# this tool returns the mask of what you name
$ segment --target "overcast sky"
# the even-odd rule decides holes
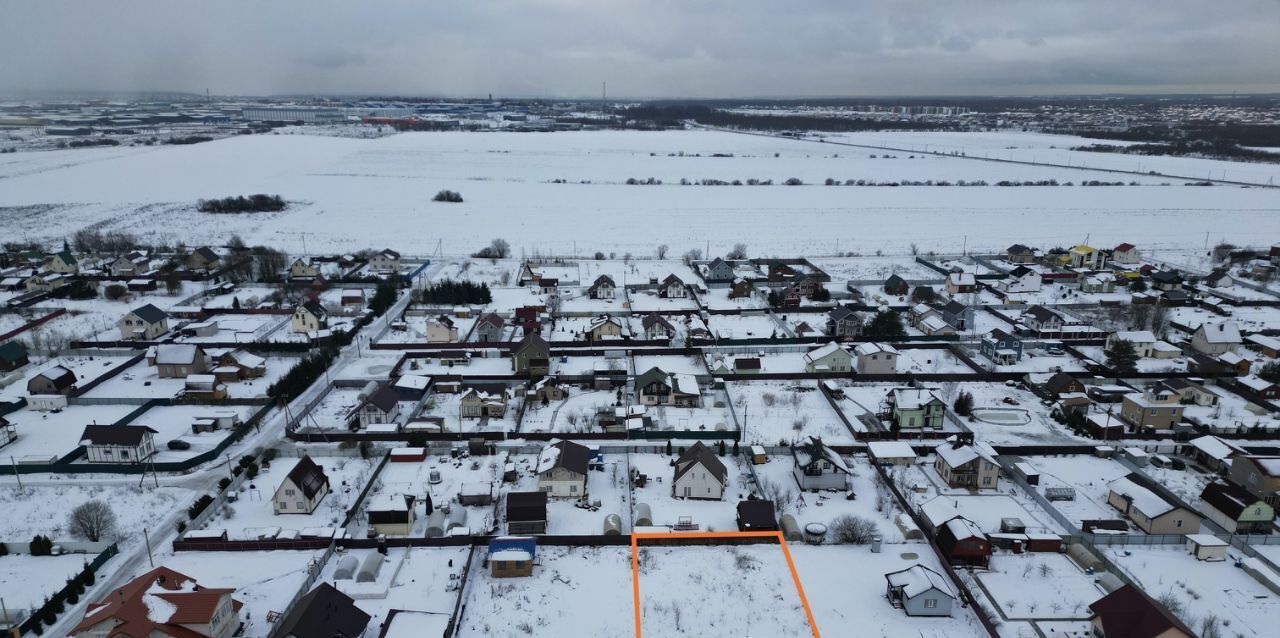
[[[879,0],[357,0],[256,1],[16,0],[6,3],[0,23],[0,91],[83,90],[173,90],[243,95],[330,93],[460,96],[596,96],[605,80],[613,97],[689,97],[1057,94],[1119,92],[1278,92],[1280,83],[1280,0],[883,1]]]

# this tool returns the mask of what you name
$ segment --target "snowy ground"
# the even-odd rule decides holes
[[[473,563],[465,601],[466,611],[456,635],[462,638],[522,638],[526,636],[631,636],[635,631],[630,572],[630,547],[563,547],[543,546],[538,548],[538,564],[529,578],[493,578],[477,558]]]
[[[1107,503],[1108,483],[1129,474],[1130,470],[1116,461],[1086,455],[1050,456],[1027,457],[1026,461],[1042,473],[1037,488],[1043,494],[1047,487],[1074,487],[1076,495],[1072,501],[1054,501],[1052,506],[1078,527],[1082,520],[1111,519],[1123,519],[1123,515]],[[1021,494],[1020,490],[1014,493],[1029,503],[1029,499]],[[1135,528],[1134,533],[1143,533]]]
[[[17,153],[0,168],[7,181],[0,217],[16,239],[57,240],[86,225],[102,223],[102,230],[125,229],[151,240],[185,240],[193,246],[211,239],[183,229],[203,228],[206,216],[193,211],[195,200],[213,193],[278,192],[293,203],[285,212],[232,216],[220,220],[221,232],[241,234],[247,242],[301,249],[304,227],[309,250],[331,250],[391,246],[409,254],[427,254],[439,246],[445,254],[463,255],[479,248],[476,229],[504,230],[516,251],[564,254],[600,250],[652,255],[657,244],[669,244],[673,255],[697,246],[719,255],[738,241],[767,252],[908,252],[909,242],[937,250],[958,250],[963,242],[948,220],[965,215],[969,249],[1001,249],[1011,243],[1068,244],[1079,242],[1080,228],[1089,228],[1096,243],[1112,244],[1142,236],[1147,247],[1197,246],[1206,230],[1242,244],[1278,210],[1272,193],[1262,189],[1184,187],[1177,181],[1138,175],[1121,177],[1146,185],[1115,187],[934,187],[864,188],[818,186],[827,177],[878,179],[1001,179],[1115,180],[1116,176],[1068,168],[1000,164],[950,157],[871,159],[872,151],[808,142],[704,131],[633,132],[603,131],[541,135],[410,133],[369,140],[310,136],[238,136],[198,145]],[[1172,162],[1198,178],[1222,168],[1229,176],[1269,176],[1269,165],[1180,158],[1151,158],[1091,153],[1081,161],[1152,165]],[[680,187],[679,178],[774,179],[776,184],[793,175],[812,185],[800,187]],[[421,195],[443,188],[462,190],[467,202],[460,205],[433,204]],[[1004,144],[1007,134],[980,133],[961,137],[972,150]],[[887,138],[921,146],[935,134],[871,134],[864,139]],[[663,178],[663,186],[625,186],[627,177]],[[56,215],[19,207],[54,204]],[[347,220],[359,220],[360,236],[352,238]],[[439,231],[428,235],[412,232],[424,223]],[[710,158],[715,152],[735,154],[733,158]],[[593,224],[578,223],[589,210]],[[1060,147],[1076,144],[1071,138],[1061,138]]]
[[[639,573],[642,608],[641,624],[643,635],[653,637],[712,635],[736,636],[759,635],[801,637],[811,635],[797,585],[792,577],[782,549],[776,544],[698,547],[677,547],[641,546],[639,550]],[[730,604],[704,605],[702,600],[734,601]]]
[[[1156,547],[1127,546],[1106,549],[1108,557],[1156,600],[1172,599],[1182,610],[1179,617],[1196,630],[1201,630],[1203,621],[1211,616],[1219,619],[1221,636],[1254,636],[1271,635],[1277,615],[1280,611],[1280,597],[1230,561],[1216,562],[1199,561],[1190,555],[1183,544]]]
[[[40,412],[25,408],[9,414],[5,418],[16,427],[18,439],[4,448],[4,454],[21,460],[24,456],[41,457],[45,463],[52,457],[61,457],[71,452],[79,445],[85,426],[92,424],[113,424],[139,406],[133,405],[70,405],[57,412]]]
[[[581,390],[576,387],[570,387],[568,395],[563,401],[551,402],[545,406],[538,402],[528,402],[520,427],[522,432],[583,432],[596,431],[594,417],[598,407],[613,407],[616,403],[617,392],[610,390]]]
[[[1088,606],[1106,594],[1094,581],[1094,576],[1087,574],[1065,554],[1051,553],[1031,553],[1017,554],[1001,552],[992,561],[990,570],[975,575],[1006,618],[1013,619],[1026,619],[1043,618],[1080,620],[1089,618]]]
[[[736,381],[725,384],[740,420],[744,425],[744,442],[774,444],[780,441],[801,440],[809,436],[818,436],[830,444],[847,444],[852,442],[851,434],[814,381]]]
[[[635,487],[632,491],[633,502],[650,506],[654,526],[674,525],[684,516],[690,517],[692,523],[700,526],[698,531],[736,531],[736,505],[753,491],[745,468],[738,459],[730,456],[718,457],[727,469],[728,482],[723,500],[709,500],[673,498],[671,482],[675,470],[671,465],[678,453],[677,449],[673,456],[653,454],[632,454],[627,457],[631,468],[648,477],[645,487]]]
[[[313,459],[324,471],[330,482],[330,492],[311,514],[275,514],[272,501],[273,494],[300,459],[281,456],[274,461],[269,469],[263,469],[258,476],[244,484],[236,502],[229,504],[206,524],[205,529],[225,529],[231,539],[255,539],[266,530],[273,528],[298,531],[309,527],[330,528],[340,527],[347,509],[355,504],[357,496],[371,474],[374,462],[357,458],[321,457]]]
[[[973,418],[964,419],[964,425],[976,433],[980,440],[996,445],[1031,445],[1079,443],[1083,440],[1076,437],[1064,426],[1050,418],[1052,408],[1043,404],[1042,400],[1032,393],[1019,387],[996,383],[961,383],[958,390],[970,392],[974,398]]]
[[[67,554],[59,556],[39,556],[10,554],[0,557],[0,597],[10,613],[38,608],[43,604],[46,598],[64,587],[68,579],[78,574],[83,568],[86,561],[92,558],[92,554]]]
[[[64,479],[41,480],[38,485],[32,485],[33,477],[28,477],[24,488],[18,488],[16,483],[6,481],[0,488],[0,509],[6,513],[0,519],[0,538],[7,542],[27,542],[36,534],[43,534],[55,540],[71,539],[66,517],[71,510],[89,500],[99,500],[110,505],[117,518],[117,529],[121,536],[129,537],[141,534],[143,527],[155,528],[156,524],[178,507],[185,508],[194,497],[193,490],[174,487],[155,487],[149,482],[130,481],[126,484],[102,484],[96,485],[60,484]]]

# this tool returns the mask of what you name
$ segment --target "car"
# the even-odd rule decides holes
[[[169,450],[180,451],[190,450],[191,444],[184,440],[176,439],[168,442],[167,446]]]

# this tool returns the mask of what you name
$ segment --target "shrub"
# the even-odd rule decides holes
[[[869,544],[879,533],[878,524],[866,518],[850,515],[842,515],[833,520],[829,525],[829,529],[835,542],[851,544]]]
[[[32,556],[47,556],[52,555],[52,550],[53,542],[46,536],[36,535],[29,545],[29,551]]]
[[[227,489],[230,485],[232,481],[229,477],[224,477],[218,481],[218,487],[220,491]]]
[[[206,494],[197,499],[188,509],[187,511],[189,519],[193,519],[200,515],[214,500],[212,496]]]
[[[202,212],[219,214],[228,213],[261,212],[272,212],[284,210],[287,203],[278,195],[255,194],[250,196],[226,197],[221,199],[197,200],[197,211]]]
[[[460,193],[448,189],[437,192],[432,201],[439,202],[460,203],[464,201]]]
[[[491,241],[490,245],[472,254],[471,256],[477,258],[499,259],[506,258],[510,253],[510,244],[504,239],[496,238]]]

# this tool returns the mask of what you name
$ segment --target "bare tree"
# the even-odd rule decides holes
[[[829,529],[835,542],[853,544],[869,544],[875,536],[879,535],[878,524],[866,518],[850,515],[841,515],[830,522]]]
[[[98,542],[114,535],[116,528],[116,517],[110,506],[100,500],[90,500],[74,508],[68,517],[68,527],[72,536],[94,542]]]
[[[662,244],[657,247],[656,251],[657,259],[661,260],[665,259],[669,249],[669,246],[665,244]]]

